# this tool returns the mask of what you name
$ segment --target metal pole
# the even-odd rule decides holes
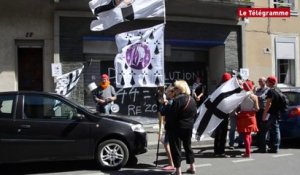
[[[158,164],[159,149],[160,141],[160,140],[162,129],[161,122],[162,124],[162,117],[160,113],[160,107],[163,102],[164,87],[159,87],[157,91],[157,103],[158,109],[159,125],[158,137],[157,144],[156,160],[155,162],[156,168]]]

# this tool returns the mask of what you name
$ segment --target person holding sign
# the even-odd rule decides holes
[[[101,79],[101,83],[100,81],[99,86],[95,95],[94,94],[94,99],[97,103],[96,107],[97,111],[101,113],[110,114],[111,112],[111,106],[116,99],[117,99],[116,94],[114,87],[110,85],[109,76],[106,74],[102,74]]]

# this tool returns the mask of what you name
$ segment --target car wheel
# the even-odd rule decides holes
[[[96,160],[101,169],[106,170],[118,170],[124,166],[127,162],[129,157],[129,152],[127,146],[122,141],[114,139],[110,139],[112,140],[107,140],[99,144],[98,147],[96,154]]]

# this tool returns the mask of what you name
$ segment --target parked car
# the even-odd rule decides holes
[[[95,159],[100,168],[106,170],[117,170],[121,168],[128,162],[137,162],[135,155],[145,153],[147,149],[146,133],[142,125],[138,122],[118,116],[99,114],[88,109],[59,95],[50,93],[40,92],[23,92],[0,92],[0,163],[13,163],[39,161],[74,160]]]
[[[282,139],[300,138],[300,88],[294,88],[288,87],[290,88],[280,88],[281,91],[286,95],[289,100],[289,104],[288,111],[282,114],[279,121],[281,134]]]

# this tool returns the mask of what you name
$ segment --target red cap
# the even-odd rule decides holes
[[[232,78],[230,73],[227,73],[227,72],[223,74],[222,77],[222,82],[225,82],[231,79]]]
[[[277,77],[275,76],[269,76],[267,79],[267,80],[270,84],[275,85],[277,82]]]
[[[246,80],[243,84],[243,88],[245,91],[249,91],[253,89],[254,86],[252,81],[248,80]]]
[[[109,79],[109,76],[106,74],[102,74],[101,77],[103,79]]]

